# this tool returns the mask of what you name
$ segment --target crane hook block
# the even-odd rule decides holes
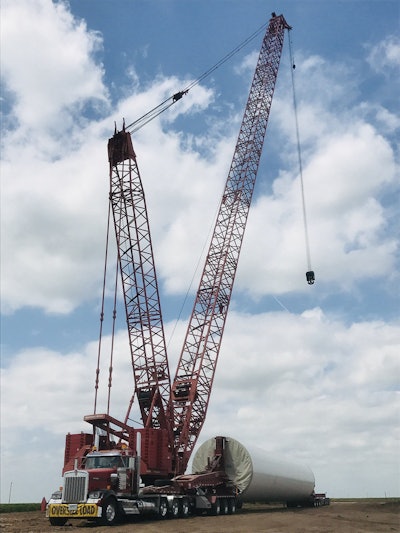
[[[315,278],[314,271],[308,271],[307,273],[306,271],[306,276],[307,282],[309,285],[313,285],[315,281]]]

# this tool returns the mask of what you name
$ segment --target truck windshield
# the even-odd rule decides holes
[[[109,455],[104,456],[98,455],[100,456],[92,456],[86,457],[85,466],[86,469],[108,468],[112,468],[125,467],[123,459],[120,455],[111,456]]]

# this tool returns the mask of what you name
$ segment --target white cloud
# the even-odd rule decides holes
[[[345,291],[353,290],[361,281],[383,275],[390,279],[396,276],[396,260],[399,247],[398,235],[390,229],[391,207],[384,202],[385,191],[397,189],[399,168],[392,138],[388,134],[396,126],[391,113],[381,105],[378,113],[375,104],[366,102],[361,105],[352,105],[356,94],[356,77],[348,66],[330,64],[316,56],[305,58],[301,57],[295,73],[308,229],[312,261],[318,280],[329,291],[327,284]],[[303,226],[301,191],[290,79],[284,69],[273,104],[267,141],[273,143],[266,150],[276,149],[286,170],[281,170],[273,185],[272,195],[259,196],[250,215],[239,269],[238,286],[250,292],[253,297],[272,293],[276,294],[307,289],[303,281],[306,261],[305,233]],[[258,177],[259,184],[263,177],[263,166]]]
[[[106,90],[102,83],[102,67],[93,60],[93,51],[100,38],[87,30],[83,22],[77,23],[63,5],[43,2],[9,3],[5,12],[5,33],[12,44],[18,21],[23,15],[36,22],[29,27],[52,27],[51,37],[58,43],[71,42],[71,50],[79,46],[79,55],[59,54],[56,46],[50,52],[41,40],[30,51],[32,64],[39,62],[46,74],[41,83],[50,86],[51,96],[42,86],[26,91],[30,85],[24,76],[34,76],[33,72],[26,73],[19,57],[19,47],[8,54],[4,72],[7,85],[16,95],[13,113],[17,118],[17,126],[3,134],[2,191],[2,304],[4,312],[12,312],[25,306],[40,307],[50,313],[68,313],[97,293],[100,286],[105,239],[108,188],[107,135],[111,135],[113,118],[140,116],[144,109],[149,109],[186,84],[181,80],[160,78],[144,92],[137,91],[119,103],[114,116],[84,123],[76,118],[76,105],[101,97],[106,100]],[[161,192],[156,205],[164,229],[173,216],[173,205],[186,202],[186,191],[181,181],[189,175],[206,175],[206,165],[192,148],[182,151],[182,140],[179,134],[167,136],[162,133],[161,123],[149,125],[145,133],[138,135],[139,163],[148,154],[150,164],[144,165],[144,172],[157,178],[147,189],[151,201],[153,188]],[[169,121],[184,113],[195,113],[207,106],[212,96],[209,90],[198,88],[183,98],[181,106],[171,111]],[[36,115],[28,118],[24,110],[25,98]],[[63,70],[61,94],[54,85],[60,82],[59,68]],[[181,170],[177,173],[172,164],[173,160],[182,162]],[[154,143],[159,145],[158,159],[154,158]],[[59,67],[52,68],[56,56]],[[196,197],[191,192],[191,202]],[[44,46],[46,53],[40,53]]]
[[[282,453],[309,464],[317,475],[319,488],[330,492],[331,496],[354,494],[359,477],[371,476],[370,467],[373,462],[382,472],[382,476],[374,490],[376,496],[389,492],[394,495],[397,489],[398,395],[396,391],[399,368],[400,323],[362,322],[348,326],[323,314],[320,310],[311,310],[300,316],[284,313],[272,313],[253,316],[231,313],[221,354],[208,416],[202,439],[226,432],[245,443],[253,443],[273,453]],[[336,471],[346,478],[337,479]]]
[[[137,79],[131,94],[117,103],[111,117],[104,108],[102,119],[84,123],[76,119],[75,104],[99,98],[107,102],[107,91],[102,82],[103,66],[95,60],[94,52],[101,43],[99,36],[87,30],[84,23],[75,21],[64,5],[41,1],[26,4],[30,18],[38,22],[30,27],[50,25],[54,42],[71,42],[71,50],[79,47],[79,54],[60,54],[40,40],[30,50],[32,64],[39,61],[46,75],[42,82],[50,87],[54,97],[41,87],[28,92],[25,76],[34,76],[33,71],[26,72],[20,58],[20,47],[7,55],[5,79],[17,96],[12,112],[19,118],[20,127],[5,133],[2,194],[3,208],[3,270],[7,283],[3,289],[3,310],[11,312],[24,306],[38,306],[49,312],[68,313],[97,293],[102,270],[108,179],[105,138],[111,133],[108,126],[122,117],[137,117],[187,84],[185,80],[159,77],[145,89],[139,88]],[[387,140],[377,128],[364,120],[365,110],[345,108],[342,96],[354,90],[349,68],[339,64],[328,66],[323,59],[313,56],[302,60],[297,69],[299,93],[299,119],[304,147],[304,172],[312,254],[322,278],[348,290],[360,280],[377,275],[386,275],[392,268],[397,245],[395,236],[384,236],[385,210],[377,195],[395,179],[394,154]],[[149,207],[158,272],[167,292],[185,292],[209,232],[232,156],[236,132],[235,115],[231,124],[217,122],[201,136],[168,131],[178,118],[194,116],[212,104],[213,92],[198,85],[164,116],[135,134],[134,142]],[[273,195],[259,197],[250,216],[237,286],[254,294],[286,293],[299,287],[299,275],[303,276],[305,254],[294,132],[289,80],[285,72],[273,105],[271,121],[279,143],[270,135],[267,140],[286,160],[286,170],[282,170],[274,183]],[[11,40],[17,38],[12,30],[21,16],[22,3],[7,3],[5,32]],[[32,113],[44,108],[45,120],[23,118],[28,94],[34,103]],[[54,136],[55,120],[61,111],[70,128]],[[264,170],[262,166],[258,178],[262,182]],[[53,86],[61,81],[62,91]],[[65,80],[59,73],[59,68],[65,72]],[[52,68],[57,57],[57,68]]]
[[[75,427],[77,432],[84,427],[83,416],[93,408],[94,396],[95,372],[97,361],[97,343],[93,342],[82,348],[80,352],[68,353],[61,353],[42,348],[27,349],[15,354],[9,366],[3,369],[3,381],[2,394],[7,400],[7,408],[2,415],[2,427],[12,430],[24,427],[28,430],[38,430],[45,426],[50,433],[64,435],[66,426]],[[125,411],[128,404],[133,387],[130,357],[126,350],[127,342],[127,334],[124,330],[115,339],[114,357],[115,361],[113,378],[118,382],[123,393],[118,392],[114,407],[121,418],[125,415]],[[110,339],[103,338],[102,365],[99,387],[103,394],[98,405],[98,411],[103,412],[106,407],[106,397],[110,351]],[[31,384],[22,390],[18,383]]]
[[[102,47],[102,41],[99,35],[87,29],[85,22],[74,19],[64,2],[53,3],[49,0],[34,0],[29,2],[21,2],[5,1],[2,7],[2,73],[7,88],[14,96],[13,118],[16,124],[10,124],[11,128],[17,125],[24,130],[42,131],[51,128],[51,132],[67,130],[72,126],[72,119],[79,120],[84,106],[107,100],[107,91],[102,81],[103,69],[94,59],[94,54]]]
[[[400,323],[361,322],[348,325],[327,316],[319,309],[311,309],[299,316],[285,312],[248,315],[234,311],[229,316],[225,338],[221,352],[208,414],[201,441],[220,433],[230,435],[247,445],[251,443],[274,454],[290,455],[293,460],[308,464],[317,472],[320,488],[329,491],[332,496],[343,496],[343,486],[354,496],[356,481],[341,470],[347,480],[337,479],[336,471],[346,463],[351,473],[357,468],[357,476],[369,475],[370,461],[383,470],[374,495],[381,496],[386,491],[394,494],[396,490],[397,433],[398,406],[396,398],[396,378],[399,368],[398,358],[400,331]],[[44,437],[55,447],[49,462],[54,471],[51,476],[40,481],[30,493],[20,489],[21,497],[38,501],[59,485],[56,479],[62,466],[64,436],[66,432],[90,431],[90,426],[82,421],[83,416],[91,412],[93,404],[97,344],[92,342],[73,353],[57,353],[45,349],[25,350],[16,355],[3,371],[2,456],[12,460],[3,462],[3,494],[12,480],[22,476],[27,454],[39,457]],[[115,344],[111,415],[123,420],[133,386],[126,332],[118,333]],[[107,397],[109,338],[103,340],[102,366],[97,413],[105,410]],[[175,365],[184,325],[180,324],[170,350],[172,370]],[[19,462],[12,461],[13,453],[19,453]],[[167,324],[168,332],[173,324]]]
[[[289,75],[281,70],[270,119],[266,164],[261,164],[257,194],[250,216],[239,268],[236,290],[202,439],[224,432],[246,442],[254,441],[264,448],[294,455],[312,466],[321,488],[335,496],[360,494],[360,478],[379,495],[396,492],[396,426],[398,418],[395,376],[398,372],[400,324],[350,318],[334,319],[330,313],[314,307],[299,315],[284,313],[245,314],[239,309],[247,292],[256,300],[265,295],[297,294],[306,289],[304,237]],[[133,119],[189,83],[185,79],[160,77],[147,87],[142,87],[133,64],[129,70],[132,85],[111,110],[100,57],[102,38],[71,16],[66,3],[40,0],[2,2],[2,61],[8,112],[2,134],[2,303],[4,313],[35,307],[48,313],[70,313],[87,302],[96,305],[102,276],[108,189],[107,136],[112,134],[114,120]],[[326,299],[343,289],[355,297],[361,282],[371,279],[390,280],[397,276],[398,235],[391,225],[389,196],[396,197],[398,172],[393,133],[398,124],[392,109],[357,100],[359,79],[353,65],[336,64],[315,55],[303,59],[300,54],[296,69],[298,105],[311,250],[319,285]],[[211,112],[219,107],[214,91],[198,85],[166,114],[136,133],[134,141],[150,214],[158,273],[166,293],[184,294],[212,223],[232,155],[240,113],[233,107],[223,122]],[[30,456],[39,463],[44,459],[50,471],[60,473],[65,432],[86,429],[81,417],[92,409],[97,343],[89,343],[72,352],[28,347],[8,356],[2,379],[3,494],[7,494],[10,481],[26,478]],[[126,332],[118,333],[112,395],[113,416],[123,417],[133,388]],[[58,485],[54,476],[19,488],[20,499],[40,499]],[[193,134],[178,128],[182,119],[207,122],[206,132]],[[383,42],[385,65],[396,65],[396,41]],[[181,341],[173,337],[170,363],[173,374]],[[100,409],[104,409],[108,370],[103,370]],[[280,164],[279,170],[269,167],[273,154]],[[372,478],[371,463],[380,468],[380,475]],[[271,189],[262,179],[273,172]],[[245,71],[254,58],[248,57],[242,66]],[[31,479],[40,477],[30,465]],[[375,65],[376,51],[371,51],[370,60]]]
[[[386,74],[388,69],[399,69],[400,65],[400,40],[398,36],[390,35],[383,40],[373,46],[369,46],[368,61],[372,69],[379,73]]]
[[[395,163],[393,154],[388,142],[369,125],[360,123],[348,129],[346,134],[331,135],[324,140],[309,158],[303,173],[305,184],[308,225],[313,261],[318,266],[319,280],[323,283],[334,283],[347,291],[363,279],[384,274],[390,275],[393,270],[398,246],[397,237],[386,234],[385,208],[378,200],[380,192],[395,179]],[[299,285],[298,271],[303,274],[305,259],[305,240],[301,207],[301,192],[299,179],[289,172],[283,172],[274,183],[273,196],[259,198],[251,214],[240,266],[239,285],[255,294],[279,293],[296,290]]]

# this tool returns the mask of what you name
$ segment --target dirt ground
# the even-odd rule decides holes
[[[54,533],[64,532],[77,533],[104,533],[109,530],[113,533],[188,533],[260,533],[264,532],[277,533],[365,533],[400,532],[400,502],[375,501],[374,503],[356,502],[334,502],[328,507],[301,509],[287,509],[281,506],[260,505],[246,505],[234,515],[213,517],[209,516],[198,516],[185,519],[165,520],[139,520],[131,521],[109,528],[78,520],[68,522],[64,527],[52,527],[42,512],[37,511],[18,513],[5,513],[0,515],[0,531],[14,533],[44,533],[52,531]]]

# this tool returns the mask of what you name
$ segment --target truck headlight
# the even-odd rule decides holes
[[[90,499],[101,499],[102,495],[102,492],[98,491],[91,491],[93,492],[89,492],[88,497]]]

